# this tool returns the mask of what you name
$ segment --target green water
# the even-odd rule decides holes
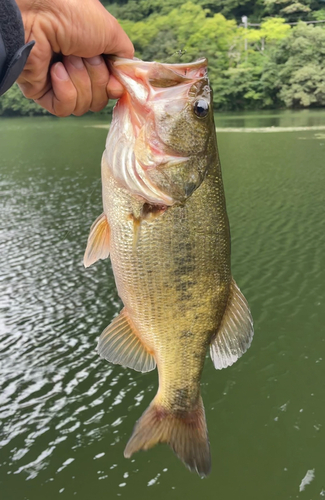
[[[166,446],[158,446],[147,452],[138,453],[129,461],[122,455],[134,424],[154,396],[157,386],[157,372],[141,374],[109,364],[98,357],[95,351],[98,336],[121,306],[115,287],[109,261],[102,261],[87,270],[83,269],[82,258],[90,225],[101,212],[100,160],[107,131],[92,126],[105,123],[97,118],[75,119],[0,119],[0,494],[1,500],[110,499],[121,497],[128,500],[165,499],[279,500],[296,499],[316,500],[325,496],[325,309],[324,304],[325,270],[324,248],[325,244],[325,111],[217,115],[217,127],[292,127],[277,133],[220,132],[218,136],[232,236],[232,260],[234,276],[250,303],[255,323],[255,337],[251,348],[233,367],[217,372],[208,358],[203,374],[202,387],[211,444],[213,467],[210,477],[203,480],[188,471]],[[297,127],[324,126],[324,130],[293,130]]]

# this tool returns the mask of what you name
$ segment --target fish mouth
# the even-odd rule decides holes
[[[128,91],[132,90],[132,85],[129,79],[132,73],[134,78],[149,83],[152,87],[159,88],[166,88],[178,85],[178,84],[196,80],[207,75],[207,65],[208,63],[206,58],[201,58],[191,63],[186,63],[172,64],[156,62],[148,62],[140,60],[136,58],[132,59],[121,58],[116,56],[108,56],[107,61],[108,67],[111,72],[124,87]]]
[[[207,76],[207,58],[202,58],[190,63],[173,64],[154,62],[148,62],[137,59],[128,59],[115,56],[110,56],[107,60],[109,70],[126,90],[118,102],[120,109],[124,106],[128,108],[133,127],[134,135],[137,139],[138,145],[135,149],[135,154],[139,153],[139,161],[145,169],[150,168],[169,162],[186,161],[188,158],[172,150],[158,135],[154,125],[154,112],[163,102],[168,103],[167,107],[169,112],[178,111],[185,106],[188,99],[188,95],[193,83]],[[147,152],[148,161],[144,161],[144,148]]]
[[[156,123],[156,114],[172,113],[181,111],[187,104],[192,87],[197,81],[207,77],[207,60],[203,58],[191,63],[169,64],[143,61],[136,59],[128,59],[111,56],[107,60],[109,72],[123,85],[124,92],[118,101],[114,110],[111,134],[106,145],[107,158],[114,177],[131,192],[141,196],[151,203],[170,206],[184,199],[174,191],[175,198],[156,185],[154,170],[160,168],[176,167],[189,161],[185,151],[176,151],[163,141],[158,133]],[[122,136],[125,145],[114,146],[113,133],[120,144]],[[122,157],[125,167],[122,168]],[[117,152],[113,154],[113,146]]]

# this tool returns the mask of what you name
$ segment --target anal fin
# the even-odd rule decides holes
[[[84,256],[84,266],[88,267],[100,259],[106,259],[109,255],[110,231],[108,222],[105,214],[103,212],[96,220],[91,227],[88,239],[86,250]]]
[[[247,302],[233,278],[230,287],[230,293],[227,306],[221,324],[217,333],[213,339],[210,346],[210,354],[213,362],[216,369],[221,369],[230,366],[247,351],[251,344],[254,332],[253,329],[253,322],[250,310]]]
[[[97,350],[100,356],[104,358],[109,362],[131,368],[137,371],[146,372],[153,370],[157,365],[153,356],[147,349],[139,337],[134,327],[131,323],[126,310],[124,308],[119,315],[112,322],[102,333],[99,339]]]

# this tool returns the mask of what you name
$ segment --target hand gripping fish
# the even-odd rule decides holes
[[[124,304],[122,311],[100,335],[98,353],[108,361],[143,372],[158,368],[159,388],[156,396],[137,423],[125,450],[125,458],[142,449],[148,449],[160,442],[166,442],[190,470],[196,470],[202,477],[210,473],[211,461],[205,414],[200,391],[200,380],[208,346],[215,368],[220,369],[232,365],[250,346],[253,334],[252,318],[247,302],[230,274],[230,235],[213,116],[212,94],[207,75],[207,61],[203,59],[187,64],[164,64],[117,58],[111,58],[110,71],[126,90],[116,105],[102,160],[103,211],[91,228],[84,259],[85,267],[110,255],[118,292]]]

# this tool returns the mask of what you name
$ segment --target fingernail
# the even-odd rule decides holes
[[[64,66],[61,62],[54,64],[54,72],[57,78],[61,80],[65,81],[69,79],[69,76]]]
[[[100,65],[103,61],[101,57],[99,56],[93,56],[95,57],[87,58],[86,61],[91,65],[96,66]]]
[[[70,57],[69,55],[69,60],[74,67],[79,70],[84,68],[84,65],[82,59],[79,57],[71,55]]]

